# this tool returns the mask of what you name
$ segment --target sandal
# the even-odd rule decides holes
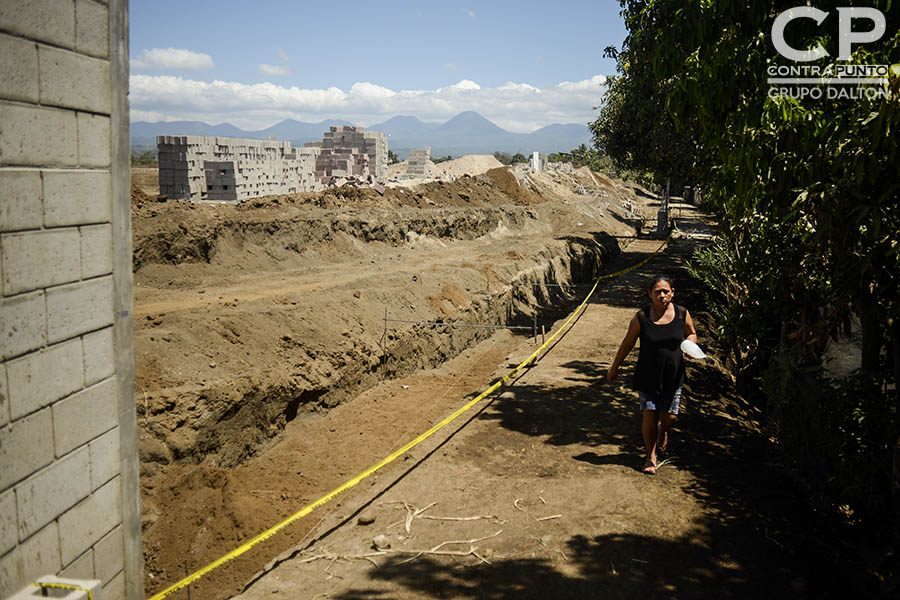
[[[646,474],[655,475],[656,473],[656,466],[651,461],[647,460],[644,465],[642,469],[642,473]]]

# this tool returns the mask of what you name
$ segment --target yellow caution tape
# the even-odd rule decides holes
[[[200,579],[208,573],[248,551],[253,547],[271,537],[294,522],[306,516],[316,509],[348,490],[423,442],[456,419],[507,382],[517,373],[531,363],[569,324],[573,319],[585,306],[602,280],[619,276],[642,266],[662,250],[669,241],[664,241],[654,253],[634,265],[616,272],[598,277],[588,295],[556,332],[552,335],[530,356],[483,392],[450,415],[420,435],[377,463],[301,509],[281,522],[259,534],[232,551],[189,575],[163,591],[153,596],[148,600],[160,600]]]
[[[77,585],[69,584],[45,582],[34,582],[30,585],[42,588],[42,595],[46,595],[45,589],[57,589],[81,591],[86,592],[88,600],[93,600],[92,591],[89,589]]]

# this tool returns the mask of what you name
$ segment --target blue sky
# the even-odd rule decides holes
[[[133,0],[130,5],[131,104],[133,120],[199,120],[214,124],[226,121],[244,128],[263,128],[287,118],[313,122],[329,118],[344,118],[364,126],[401,114],[412,114],[426,121],[443,121],[464,110],[475,110],[509,130],[528,132],[554,122],[584,123],[592,119],[602,96],[604,77],[614,73],[614,63],[601,55],[606,45],[620,46],[626,32],[615,0],[576,1],[408,2],[315,1],[207,1]]]

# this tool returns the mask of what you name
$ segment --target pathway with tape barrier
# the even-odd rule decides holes
[[[613,271],[650,259],[639,269],[602,281],[584,309],[570,316],[571,329],[552,341],[549,349],[488,398],[474,402],[489,381],[468,395],[473,409],[397,459],[378,474],[318,509],[315,534],[260,572],[240,598],[542,598],[709,597],[757,598],[764,593],[802,593],[809,584],[778,557],[778,524],[756,513],[760,485],[773,486],[761,469],[743,467],[749,456],[761,456],[765,441],[752,424],[756,415],[743,401],[732,396],[729,377],[713,363],[692,365],[683,415],[673,435],[669,460],[654,478],[641,474],[640,420],[634,395],[626,385],[635,352],[612,385],[602,379],[632,314],[647,298],[640,289],[649,274],[663,270],[685,281],[681,265],[696,243],[684,238],[673,241],[665,252],[651,258],[660,241],[636,239],[609,269]],[[506,376],[538,347],[530,342],[520,342],[491,380]],[[676,290],[676,297],[694,312],[703,342],[706,321],[700,313],[701,295],[687,286]],[[480,352],[496,351],[496,338],[471,350],[466,358],[477,363]],[[698,228],[699,217],[686,208],[682,229]]]

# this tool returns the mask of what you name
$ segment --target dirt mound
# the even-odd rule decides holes
[[[528,187],[521,186],[515,176],[508,167],[499,167],[488,170],[482,177],[492,179],[498,190],[522,204],[537,204],[546,200]]]
[[[132,205],[142,205],[146,202],[150,202],[152,200],[136,182],[132,182],[131,187],[131,199]]]
[[[488,171],[503,166],[493,155],[466,155],[456,159],[439,163],[434,168],[434,175],[439,176],[442,174],[452,177],[459,177],[465,175],[474,176]]]

